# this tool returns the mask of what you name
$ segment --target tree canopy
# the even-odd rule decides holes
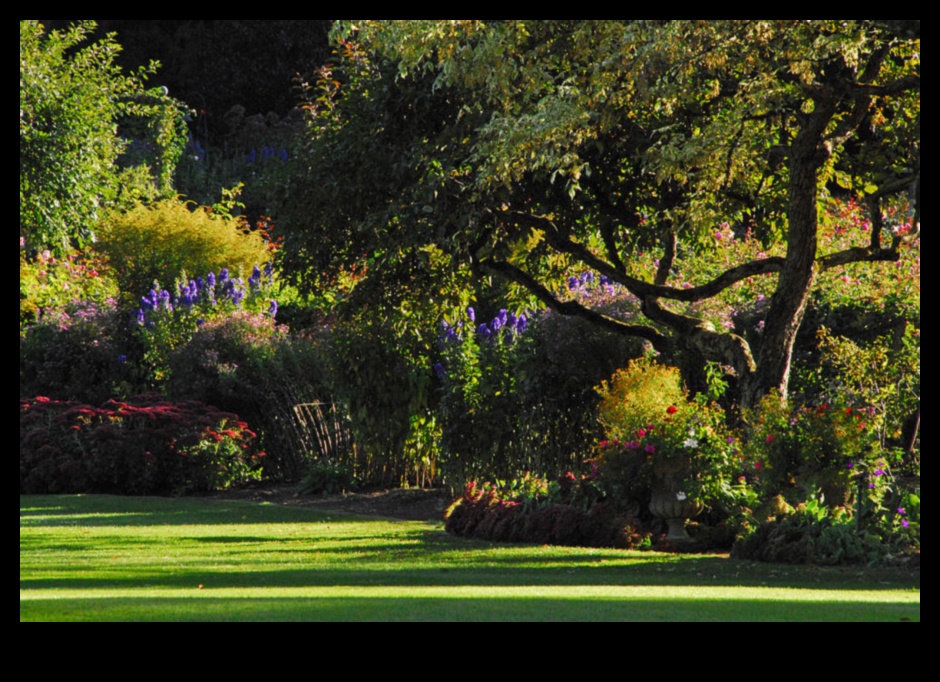
[[[322,70],[309,90],[310,132],[302,169],[291,186],[280,217],[288,231],[284,263],[300,282],[314,287],[343,268],[360,272],[362,291],[395,297],[440,295],[450,277],[499,275],[562,314],[578,315],[615,332],[643,337],[664,353],[687,353],[733,367],[740,379],[741,402],[750,405],[773,388],[786,395],[793,344],[818,272],[852,262],[897,260],[905,235],[886,233],[881,220],[881,203],[900,193],[912,196],[914,230],[919,230],[919,22],[781,21],[395,21],[337,22],[332,33],[340,63]],[[777,278],[760,347],[676,309],[672,302],[703,301],[751,277]],[[716,247],[708,237],[722,223],[786,245],[785,255],[741,262],[709,280],[685,288],[669,281],[680,260]],[[820,252],[818,203],[831,189],[861,197],[871,209],[873,227],[869,244],[834,253]],[[558,278],[578,264],[621,284],[641,300],[646,323],[618,319],[559,293]],[[643,272],[639,257],[652,251],[659,255],[656,271]]]
[[[120,178],[117,160],[129,143],[117,133],[121,117],[146,116],[152,119],[154,146],[167,153],[157,155],[155,184],[167,191],[179,153],[178,136],[182,122],[180,104],[159,91],[147,93],[144,88],[146,77],[158,68],[155,62],[126,75],[114,62],[121,48],[111,33],[95,43],[85,43],[95,27],[94,22],[80,22],[63,31],[48,31],[37,20],[20,21],[20,236],[30,248],[62,248],[71,240],[80,243],[90,238],[101,208],[128,189],[128,177]]]

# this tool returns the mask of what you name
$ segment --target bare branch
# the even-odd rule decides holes
[[[561,252],[571,255],[599,273],[624,286],[638,298],[653,296],[675,300],[691,302],[712,297],[741,280],[750,277],[781,272],[784,264],[784,257],[770,257],[752,261],[730,268],[708,283],[686,289],[682,289],[651,283],[628,276],[604,260],[596,256],[584,246],[563,235],[551,219],[523,212],[515,212],[518,217],[536,224],[543,230],[549,245]]]
[[[627,324],[584,306],[576,301],[562,301],[525,271],[505,261],[488,260],[481,263],[481,267],[500,275],[523,286],[551,309],[563,315],[580,317],[609,330],[623,335],[636,336],[650,341],[657,351],[666,352],[670,345],[670,339],[650,326]]]
[[[853,247],[848,249],[823,256],[816,260],[820,270],[825,270],[856,262],[894,262],[900,259],[900,255],[897,250],[893,248],[889,249],[879,248]]]

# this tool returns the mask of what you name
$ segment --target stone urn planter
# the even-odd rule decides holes
[[[653,491],[649,506],[650,512],[667,523],[668,529],[666,537],[668,541],[678,543],[687,542],[691,540],[685,528],[686,521],[699,515],[704,509],[702,502],[688,497],[685,493],[667,489],[658,489]]]

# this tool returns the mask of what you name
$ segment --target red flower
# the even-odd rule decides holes
[[[676,413],[678,410],[676,406],[675,405],[671,405],[666,409],[667,413],[671,415]]]
[[[761,461],[757,461],[754,466],[755,470],[761,470],[763,465]]]

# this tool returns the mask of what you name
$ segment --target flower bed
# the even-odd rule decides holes
[[[174,403],[155,395],[144,395],[124,401],[109,400],[98,407],[71,401],[54,400],[41,396],[20,401],[20,494],[73,493],[98,493],[150,495],[171,495],[223,489],[237,483],[260,478],[263,453],[254,450],[255,434],[237,416],[194,401]]]

